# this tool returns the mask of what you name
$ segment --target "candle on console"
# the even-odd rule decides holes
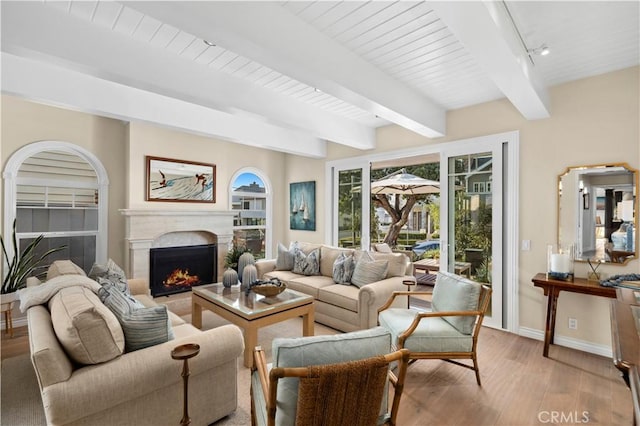
[[[551,263],[550,267],[552,272],[563,273],[571,273],[571,259],[569,255],[564,253],[551,254]]]

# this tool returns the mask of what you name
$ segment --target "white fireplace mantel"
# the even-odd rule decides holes
[[[125,217],[125,269],[130,277],[149,279],[149,250],[153,247],[161,247],[173,240],[161,237],[174,233],[180,236],[182,245],[201,242],[202,233],[211,234],[218,246],[218,275],[222,271],[228,244],[233,240],[233,220],[235,212],[226,210],[189,210],[155,209],[120,209],[121,214]]]

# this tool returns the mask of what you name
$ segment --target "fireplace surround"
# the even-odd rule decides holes
[[[150,279],[150,250],[154,248],[195,245],[218,244],[216,272],[213,282],[220,282],[220,272],[224,270],[224,260],[226,249],[233,239],[233,222],[234,212],[227,210],[196,210],[122,209],[121,213],[125,218],[125,271],[129,277]]]

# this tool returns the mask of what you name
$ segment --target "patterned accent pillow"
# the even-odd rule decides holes
[[[98,292],[100,298],[103,302],[115,315],[121,325],[125,340],[125,352],[130,352],[163,343],[175,339],[166,305],[146,307],[129,295],[125,294],[112,284],[106,284]]]
[[[117,287],[121,291],[126,294],[130,294],[128,283],[124,271],[111,259],[109,259],[106,265],[102,265],[95,263],[94,264],[91,269],[88,276],[102,285],[109,283],[111,283]]]
[[[341,253],[336,259],[333,266],[333,281],[339,284],[350,285],[352,277],[355,267],[355,260],[353,255],[349,254]]]
[[[319,275],[320,271],[320,252],[319,248],[312,251],[306,256],[301,250],[295,250],[293,272],[298,274],[302,274],[308,276],[315,275]]]
[[[276,270],[290,271],[293,269],[295,256],[294,251],[286,248],[282,243],[278,243],[277,251],[276,266]]]
[[[359,288],[365,285],[384,279],[386,276],[389,261],[384,260],[374,261],[372,257],[365,251],[360,257],[356,263],[354,271],[352,276],[351,283]]]

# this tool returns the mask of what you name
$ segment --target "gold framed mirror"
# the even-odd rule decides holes
[[[638,257],[638,198],[637,194],[638,182],[638,171],[625,163],[591,165],[568,167],[564,173],[558,176],[558,246],[575,245],[575,256],[578,261],[594,261],[621,265]]]

